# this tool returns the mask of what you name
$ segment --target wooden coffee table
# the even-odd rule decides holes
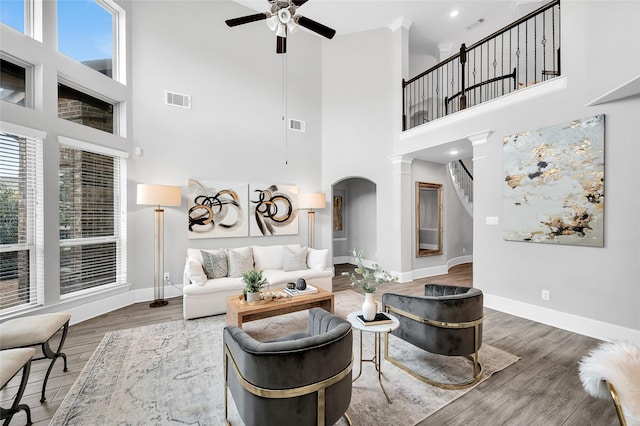
[[[313,294],[293,296],[289,298],[277,299],[267,302],[263,302],[255,304],[246,303],[241,301],[240,295],[228,297],[226,307],[226,321],[227,325],[235,325],[241,328],[243,323],[298,311],[319,307],[324,309],[331,313],[334,313],[334,294],[325,290],[318,288],[318,292]]]

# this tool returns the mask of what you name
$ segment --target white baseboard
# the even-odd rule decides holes
[[[337,257],[333,257],[333,263],[334,265],[338,264],[342,264],[351,263],[351,259],[354,257],[348,256],[335,256]]]
[[[409,273],[412,275],[409,281],[422,278],[431,277],[431,276],[447,274],[448,270],[448,265],[439,265],[425,268],[415,269]]]
[[[449,269],[455,266],[466,263],[472,263],[473,261],[473,255],[466,255],[464,256],[456,257],[448,260],[447,264],[447,268]]]
[[[637,330],[583,317],[517,301],[499,296],[492,295],[484,292],[484,303],[485,307],[548,325],[565,330],[605,341],[626,340],[633,342],[635,344],[640,345],[640,330]]]
[[[70,325],[76,324],[136,303],[147,302],[151,302],[154,297],[153,287],[144,289],[132,290],[110,295],[106,294],[98,300],[88,301],[84,302],[78,299],[66,301],[47,307],[41,307],[36,309],[25,311],[23,315],[34,315],[58,312],[67,312],[71,314]],[[172,298],[182,296],[182,284],[165,285],[165,298]]]

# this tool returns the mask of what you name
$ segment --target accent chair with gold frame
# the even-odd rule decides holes
[[[431,353],[449,356],[465,356],[472,361],[473,372],[470,379],[454,383],[442,383],[417,372],[389,354],[389,339],[385,343],[385,358],[392,363],[423,382],[445,389],[459,389],[471,386],[482,378],[482,366],[479,360],[478,353],[482,343],[483,301],[483,293],[478,289],[474,288],[434,284],[425,284],[424,296],[414,296],[390,293],[385,293],[382,297],[383,309],[399,318],[400,326],[390,334]]]
[[[640,425],[640,347],[628,341],[616,341],[614,342],[603,342],[589,352],[587,356],[583,357],[579,364],[579,374],[583,387],[587,393],[594,397],[613,400],[620,426]]]
[[[344,415],[350,425],[346,411],[350,403],[352,390],[353,340],[351,326],[349,322],[320,308],[313,308],[309,312],[307,333],[299,333],[268,342],[259,342],[237,326],[226,326],[223,333],[225,384],[225,421],[228,426],[228,389],[245,425],[280,426],[288,424],[303,425],[330,425],[335,423]]]

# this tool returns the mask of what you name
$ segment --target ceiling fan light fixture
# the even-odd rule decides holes
[[[281,23],[282,24],[279,24],[276,31],[276,35],[280,37],[286,38],[287,36],[287,26]]]
[[[279,25],[280,23],[279,19],[276,13],[266,20],[268,26],[271,31],[275,31]]]
[[[283,8],[278,11],[278,17],[281,23],[283,24],[287,24],[291,19],[291,13],[289,9]]]
[[[295,20],[296,19],[291,19],[287,24],[287,32],[288,34],[292,34],[297,31],[299,26]]]

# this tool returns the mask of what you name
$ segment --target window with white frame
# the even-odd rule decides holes
[[[118,72],[123,63],[124,42],[125,12],[118,4],[111,0],[57,0],[58,31],[58,51],[76,60],[101,73],[124,83],[123,73]]]
[[[98,288],[126,284],[126,154],[82,142],[60,137],[59,157],[60,217],[60,291],[61,297]]]
[[[32,71],[33,67],[21,61],[14,59],[9,59],[7,55],[0,53],[0,100],[22,106],[32,107]]]
[[[0,132],[0,315],[27,307],[44,303],[43,278],[43,226],[42,197],[43,185],[42,140],[4,132]]]
[[[59,82],[58,87],[58,117],[64,119],[86,126],[111,133],[115,133],[116,126],[114,122],[114,104],[110,103],[64,84]]]
[[[42,6],[43,0],[0,0],[0,22],[20,32],[41,42],[43,41],[42,36]]]

